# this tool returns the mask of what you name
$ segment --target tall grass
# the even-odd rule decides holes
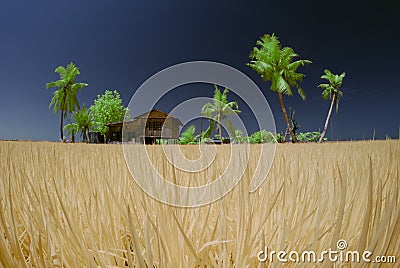
[[[329,248],[336,249],[336,241],[343,238],[348,242],[348,250],[370,250],[376,255],[400,255],[400,199],[399,194],[400,142],[395,140],[316,144],[278,145],[274,163],[267,179],[258,191],[249,195],[248,189],[258,152],[262,145],[251,145],[250,160],[243,179],[235,189],[222,199],[208,206],[192,209],[177,208],[162,204],[143,193],[131,177],[126,166],[121,146],[115,145],[59,144],[54,143],[0,142],[0,266],[7,267],[247,267],[264,267],[257,259],[257,252],[267,247],[272,250],[313,250],[320,252]],[[207,181],[225,168],[229,145],[218,146],[214,167],[203,180]],[[161,146],[149,146],[149,153],[160,172],[175,174],[162,158]],[[184,149],[189,156],[191,149],[196,156],[196,146],[189,146]],[[293,263],[288,266],[305,267],[300,263]]]

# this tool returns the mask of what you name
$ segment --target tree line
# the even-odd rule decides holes
[[[300,84],[305,74],[297,72],[297,68],[313,63],[309,60],[299,59],[299,55],[290,47],[282,47],[278,37],[274,35],[265,34],[257,41],[255,46],[249,55],[250,61],[247,65],[260,75],[265,82],[270,82],[270,89],[277,94],[280,106],[285,121],[286,129],[285,134],[277,133],[272,133],[265,130],[261,130],[254,133],[247,137],[243,137],[242,130],[235,130],[227,118],[228,114],[239,113],[237,102],[229,102],[227,99],[228,88],[221,92],[216,85],[213,99],[213,103],[208,103],[203,107],[201,112],[203,116],[211,120],[209,128],[198,136],[195,135],[195,126],[190,126],[182,135],[180,142],[185,144],[192,143],[203,142],[210,138],[210,134],[216,122],[218,134],[216,136],[220,143],[223,143],[221,123],[224,119],[230,136],[235,143],[249,142],[247,143],[281,142],[285,142],[289,134],[291,142],[320,142],[328,140],[325,137],[334,105],[338,111],[339,102],[343,94],[339,89],[342,85],[345,73],[338,75],[326,69],[321,78],[327,80],[327,83],[323,83],[317,86],[322,89],[322,100],[332,99],[330,105],[323,129],[322,133],[316,131],[295,133],[299,126],[294,118],[294,111],[290,110],[289,116],[284,103],[283,95],[292,96],[295,88],[302,99],[306,101],[306,95]]]
[[[247,65],[259,74],[263,80],[271,83],[270,88],[273,92],[277,93],[280,105],[285,121],[287,129],[293,143],[298,141],[297,137],[293,131],[295,126],[291,124],[283,100],[283,95],[293,96],[292,88],[296,88],[298,93],[303,100],[306,100],[306,95],[300,85],[304,76],[305,75],[296,71],[300,66],[304,66],[312,62],[308,60],[298,59],[299,55],[290,47],[282,47],[278,37],[274,35],[265,34],[256,44],[249,56],[251,61]],[[336,111],[338,108],[339,102],[343,94],[339,89],[341,86],[345,75],[344,71],[341,75],[334,74],[326,68],[321,78],[326,79],[328,83],[321,84],[317,87],[323,88],[322,97],[325,100],[331,98],[331,103],[321,136],[319,137],[318,142],[323,141],[327,130],[333,107],[336,105]]]
[[[122,100],[117,90],[112,91],[106,90],[103,95],[98,95],[93,104],[88,108],[84,105],[81,107],[77,98],[79,90],[87,86],[87,83],[75,82],[76,77],[81,73],[79,69],[72,61],[67,67],[59,66],[54,71],[59,74],[60,79],[46,84],[46,88],[57,88],[53,93],[53,97],[48,108],[53,107],[54,114],[60,111],[60,141],[66,141],[64,130],[71,136],[71,142],[75,142],[75,135],[81,132],[82,140],[88,142],[88,135],[90,130],[96,131],[103,135],[107,135],[108,129],[106,124],[118,121],[122,121],[128,109],[122,105]],[[64,126],[64,120],[70,121],[70,123]]]
[[[209,127],[198,136],[194,136],[195,126],[189,127],[181,136],[180,143],[186,143],[203,142],[208,140],[216,127],[217,135],[221,143],[223,142],[221,122],[225,121],[230,135],[237,142],[244,140],[251,143],[258,143],[273,136],[277,142],[285,142],[288,135],[293,143],[300,141],[315,141],[320,142],[324,141],[332,112],[334,106],[337,111],[343,92],[339,90],[342,85],[345,73],[335,74],[326,69],[321,77],[328,82],[317,86],[322,89],[322,100],[330,99],[330,105],[322,133],[316,132],[296,133],[298,126],[293,116],[294,112],[290,110],[289,116],[284,103],[283,96],[292,96],[295,88],[302,99],[306,100],[306,95],[300,84],[305,75],[297,71],[299,67],[305,66],[312,63],[310,60],[300,59],[298,54],[290,47],[282,47],[278,36],[266,34],[257,41],[249,56],[250,61],[247,65],[261,76],[264,81],[270,83],[270,90],[276,93],[285,122],[286,128],[285,135],[260,131],[245,139],[242,135],[240,130],[235,130],[233,126],[228,119],[229,115],[240,113],[237,102],[227,101],[228,88],[221,92],[216,84],[212,103],[208,103],[202,107],[201,114],[210,120]],[[122,105],[122,101],[118,92],[108,90],[102,95],[98,95],[93,105],[86,109],[85,105],[81,108],[77,98],[78,92],[89,84],[81,82],[75,82],[76,77],[80,74],[79,68],[72,62],[65,67],[60,66],[55,69],[61,79],[46,84],[46,88],[56,88],[49,106],[53,108],[54,113],[60,112],[60,140],[65,140],[64,131],[71,135],[71,141],[74,142],[74,136],[80,131],[84,141],[88,141],[88,134],[91,129],[107,136],[108,130],[106,124],[123,120],[128,109]],[[64,126],[64,120],[71,122]]]

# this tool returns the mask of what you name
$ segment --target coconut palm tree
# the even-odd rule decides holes
[[[67,67],[59,66],[54,71],[60,75],[60,79],[56,81],[45,84],[47,89],[57,87],[58,89],[53,93],[53,97],[50,103],[49,107],[53,106],[54,113],[60,112],[60,135],[62,141],[64,137],[63,132],[63,121],[67,116],[67,112],[73,112],[77,107],[79,110],[79,103],[77,97],[78,90],[88,85],[85,83],[75,83],[76,76],[80,74],[79,68],[75,66],[75,64],[71,62]]]
[[[344,72],[340,75],[335,74],[331,73],[327,68],[324,72],[325,74],[320,77],[323,79],[325,79],[330,83],[326,84],[321,84],[317,86],[323,89],[322,96],[324,100],[330,98],[331,102],[327,117],[325,123],[323,131],[320,138],[318,142],[320,143],[323,140],[326,133],[330,118],[332,111],[334,105],[336,105],[336,111],[337,113],[338,109],[339,102],[343,94],[343,92],[339,90],[342,84],[343,80],[345,76],[345,72]]]
[[[302,80],[304,74],[296,72],[299,67],[312,62],[308,60],[295,60],[299,55],[295,53],[293,49],[289,47],[281,47],[280,41],[278,39],[274,34],[271,35],[265,34],[262,38],[255,43],[260,47],[254,47],[249,56],[251,60],[247,65],[257,72],[261,76],[264,81],[270,81],[271,83],[270,89],[277,93],[285,121],[293,142],[297,141],[296,137],[291,127],[286,109],[283,100],[283,95],[293,96],[292,87],[297,88],[298,93],[304,101],[306,96],[299,84]]]
[[[71,123],[66,125],[65,125],[63,129],[70,135],[71,139],[70,141],[73,143],[75,142],[75,134],[77,134],[79,130],[78,125],[75,123]]]
[[[88,109],[84,106],[83,108],[75,112],[74,112],[72,116],[74,120],[82,134],[82,138],[85,143],[88,139],[88,133],[90,128],[93,127],[94,124],[92,120]]]
[[[226,87],[222,94],[216,85],[214,85],[215,89],[213,99],[213,104],[207,103],[203,106],[201,111],[202,115],[208,118],[217,123],[217,128],[219,135],[220,142],[222,145],[222,128],[221,124],[224,119],[231,135],[234,135],[234,129],[232,123],[226,117],[235,113],[240,113],[240,109],[239,111],[237,102],[228,102],[227,98],[227,94],[229,91]],[[209,128],[206,132],[211,134],[213,128]],[[212,122],[209,127],[214,126]]]

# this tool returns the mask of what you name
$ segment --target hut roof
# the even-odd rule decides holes
[[[170,115],[162,111],[155,109],[145,113],[138,116],[133,119],[125,121],[127,123],[135,122],[135,121],[143,119],[149,119],[147,118],[154,119],[163,119],[170,118],[175,120],[179,125],[183,125],[181,121],[177,118]],[[124,122],[122,121],[118,121],[120,122],[116,122],[105,124],[107,126],[122,126]]]

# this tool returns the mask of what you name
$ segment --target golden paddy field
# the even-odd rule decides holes
[[[277,144],[274,162],[267,179],[256,192],[249,194],[249,184],[256,165],[257,155],[262,145],[251,145],[250,158],[243,177],[233,191],[214,203],[196,208],[179,208],[163,204],[145,194],[132,178],[126,165],[122,145],[65,144],[41,142],[0,142],[0,267],[280,267],[400,267],[400,141],[391,140],[309,144]],[[257,257],[259,251],[267,248],[271,251],[314,251],[318,254],[329,249],[337,250],[338,240],[345,240],[347,244],[345,251],[372,251],[371,261],[377,256],[395,256],[397,264],[338,262],[334,264],[327,259],[323,263],[281,262],[276,259],[260,262]],[[231,150],[230,145],[216,146],[216,157],[204,176],[193,174],[191,185],[200,184],[213,180],[227,164]],[[166,165],[161,146],[148,146],[149,155],[159,173],[175,181],[181,172]],[[170,146],[188,156],[197,156],[198,146]]]

